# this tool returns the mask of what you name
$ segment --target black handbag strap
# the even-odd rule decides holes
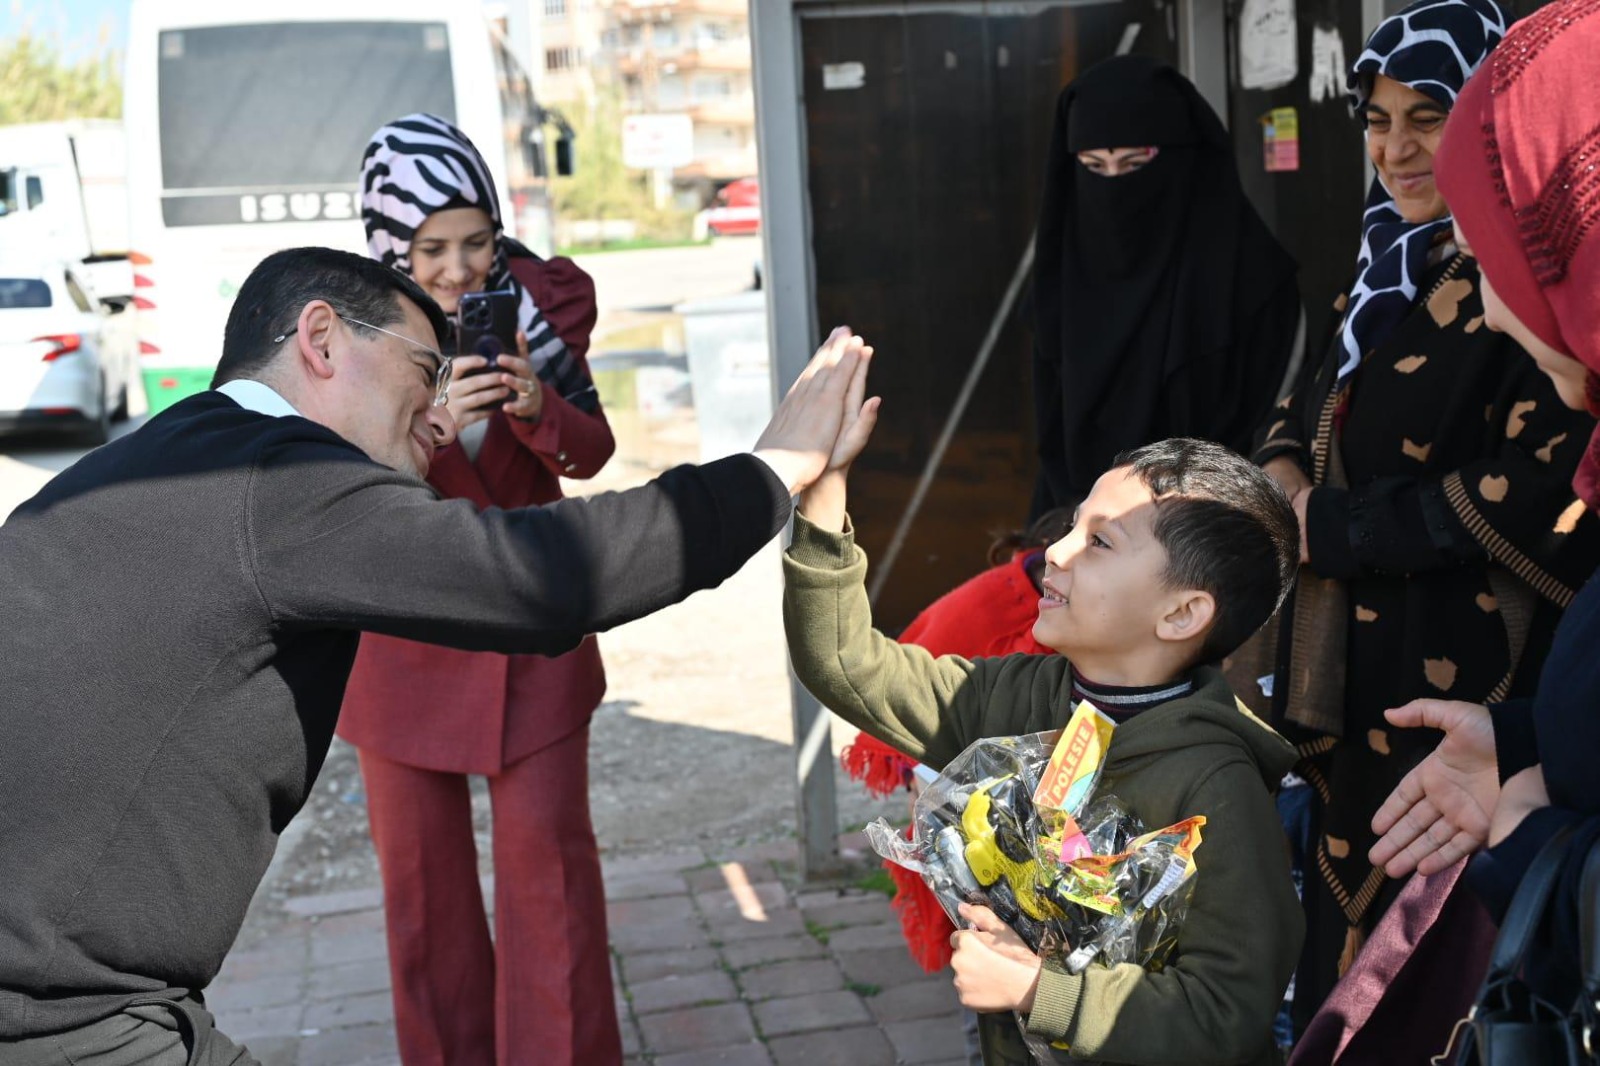
[[[1600,1013],[1600,843],[1591,846],[1586,858],[1580,884],[1579,918],[1580,924],[1580,944],[1583,984],[1575,1013],[1584,1020],[1583,1038],[1586,1052],[1593,1057],[1600,1049],[1592,1046],[1596,1034],[1592,1032],[1594,1020]]]
[[[1563,827],[1542,847],[1520,882],[1506,913],[1495,943],[1484,988],[1517,975],[1528,948],[1544,916],[1566,855],[1574,827],[1569,825]]]

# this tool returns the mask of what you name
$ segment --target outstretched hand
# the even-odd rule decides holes
[[[864,359],[870,358],[870,349],[846,327],[838,327],[832,332],[786,394],[753,450],[786,482],[792,495],[804,491],[827,469],[837,446],[845,420],[846,395],[850,393]]]
[[[1013,1010],[1031,1012],[1042,966],[1041,960],[1012,929],[1005,924],[990,908],[963,903],[959,908],[960,916],[970,924],[970,928],[956,931],[951,937],[955,989],[963,1006],[971,1010],[985,1012]]]
[[[1369,859],[1392,877],[1403,877],[1415,871],[1428,875],[1441,871],[1480,848],[1488,838],[1500,791],[1492,722],[1487,707],[1466,702],[1420,699],[1385,713],[1391,723],[1402,728],[1427,727],[1444,731],[1441,744],[1410,772],[1374,815],[1371,828],[1381,837],[1369,852]]]
[[[827,472],[846,471],[865,448],[875,427],[882,397],[866,398],[866,386],[871,357],[874,350],[871,346],[863,346],[860,358],[846,394],[841,429],[827,464]]]

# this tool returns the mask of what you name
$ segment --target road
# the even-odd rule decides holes
[[[664,317],[665,310],[684,300],[732,294],[750,288],[756,259],[761,255],[759,238],[721,238],[709,245],[594,254],[577,257],[579,262],[596,280],[600,318],[597,335],[620,326],[630,326]],[[85,450],[64,435],[37,433],[0,438],[0,522],[56,475],[85,454]],[[133,398],[135,418],[115,428],[114,437],[124,435],[142,423],[142,395]]]
[[[685,300],[736,293],[752,287],[756,262],[761,254],[761,240],[753,237],[718,238],[708,245],[581,255],[574,258],[595,279],[602,326],[607,318],[625,311],[640,312],[661,311]]]

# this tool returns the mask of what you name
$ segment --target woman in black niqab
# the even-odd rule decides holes
[[[1035,397],[1041,469],[1033,507],[1035,514],[1086,494],[1119,452],[1171,436],[1200,437],[1247,452],[1254,431],[1277,397],[1296,346],[1301,313],[1295,262],[1275,240],[1243,194],[1226,130],[1193,85],[1177,71],[1148,57],[1120,56],[1097,64],[1065,88],[1058,99],[1035,249]],[[1112,177],[1093,172],[1079,161],[1079,152],[1132,147],[1159,148],[1144,167]]]

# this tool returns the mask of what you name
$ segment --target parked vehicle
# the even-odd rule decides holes
[[[717,192],[710,207],[701,212],[697,220],[697,228],[703,228],[705,236],[753,235],[760,232],[759,180],[754,177],[734,180]]]
[[[130,381],[136,370],[136,340],[130,317],[99,299],[79,264],[9,259],[0,260],[0,431],[58,427],[81,432],[92,445],[106,442],[112,422],[127,417]]]
[[[81,276],[95,287],[101,299],[125,305],[133,299],[133,275],[128,259],[128,205],[126,175],[126,143],[121,122],[108,120],[76,120],[0,127],[0,249],[22,249],[80,265]]]
[[[287,246],[320,245],[365,252],[357,180],[362,149],[375,129],[406,113],[426,111],[451,120],[480,148],[498,188],[501,218],[531,247],[545,247],[549,227],[542,124],[554,119],[533,100],[529,81],[477,6],[433,0],[282,0],[267,7],[200,0],[134,0],[130,16],[125,86],[130,232],[143,379],[151,414],[209,385],[218,359],[223,326],[239,286],[264,256]],[[563,138],[555,143],[558,171],[563,165]]]

